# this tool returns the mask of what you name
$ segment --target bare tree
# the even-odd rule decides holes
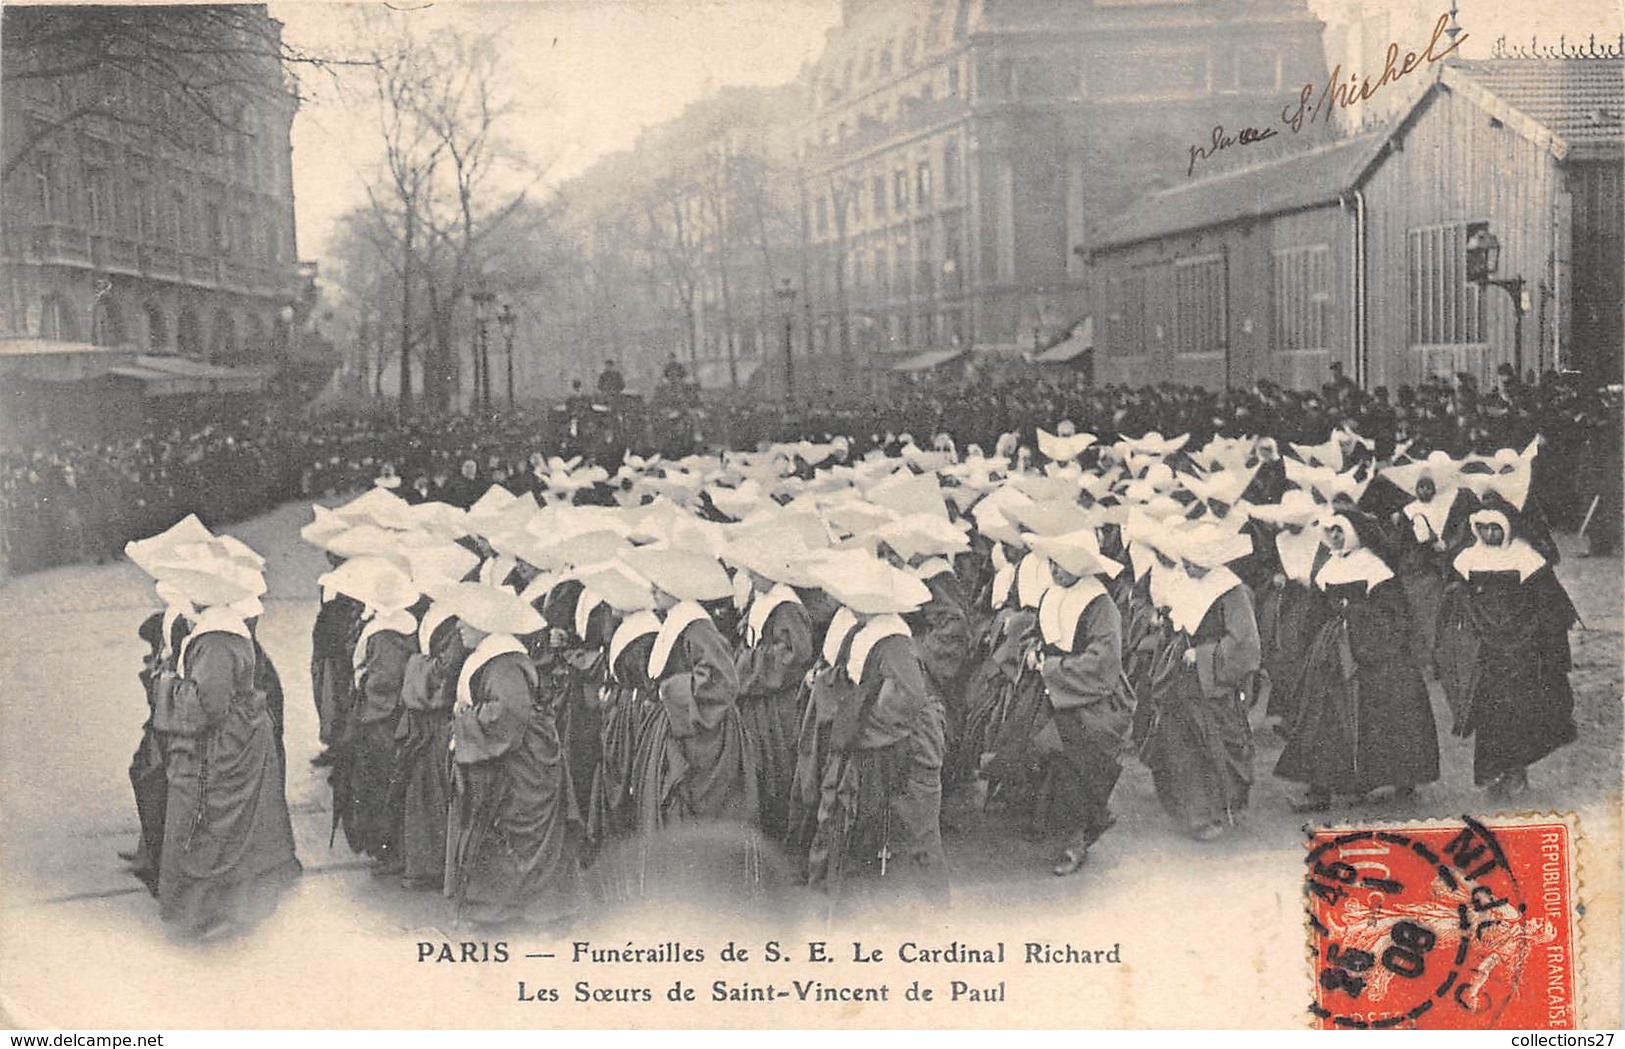
[[[422,347],[423,401],[431,407],[444,408],[451,403],[460,372],[456,347],[459,315],[471,289],[484,278],[488,239],[523,206],[527,193],[546,172],[512,147],[504,132],[518,112],[501,88],[506,79],[496,32],[473,34],[452,26],[419,33],[408,19],[374,13],[368,37],[383,41],[374,55],[373,93],[383,151],[382,171],[367,187],[375,210],[393,219],[385,226],[399,230],[402,323],[400,365],[403,410],[410,405],[411,350],[419,344],[412,333],[420,323],[426,334]],[[421,297],[424,315],[419,322],[414,312]]]
[[[419,116],[426,95],[433,91],[432,78],[419,61],[410,28],[403,24],[390,45],[375,52],[372,80],[379,136],[383,149],[383,177],[366,185],[374,221],[363,228],[380,253],[394,254],[400,261],[391,264],[400,281],[400,322],[398,328],[399,405],[402,413],[410,412],[413,401],[411,365],[414,342],[414,281],[419,269],[419,237],[445,149],[435,132]]]
[[[835,234],[831,262],[837,318],[838,336],[842,361],[843,380],[849,383],[853,380],[854,368],[851,335],[851,315],[847,294],[846,278],[848,245],[847,236],[849,213],[861,188],[859,180],[840,178],[832,171],[829,175],[828,181]]]
[[[390,362],[410,361],[421,338],[422,323],[411,315],[405,275],[413,260],[404,253],[404,218],[399,209],[386,211],[371,202],[342,216],[323,273],[335,290],[335,309],[340,328],[350,335],[371,365],[373,398],[383,397],[383,372]],[[411,403],[410,371],[400,375],[406,403]]]
[[[700,247],[688,214],[689,193],[670,178],[666,178],[643,200],[645,220],[638,237],[656,275],[657,282],[669,289],[683,327],[683,344],[691,366],[697,362],[698,299],[701,275]]]
[[[574,230],[582,247],[585,290],[603,298],[607,317],[596,324],[609,343],[625,334],[666,339],[674,349],[686,349],[690,364],[698,365],[706,327],[717,330],[727,362],[727,385],[738,389],[749,378],[740,337],[754,324],[758,338],[784,319],[774,291],[798,239],[793,186],[782,169],[786,157],[772,131],[782,110],[791,108],[787,96],[754,90],[725,91],[693,105],[676,125],[646,133],[632,152],[607,159],[561,194],[566,225]],[[703,368],[695,368],[695,378],[706,381]]]
[[[760,256],[760,278],[756,283],[757,319],[760,330],[790,323],[789,305],[777,300],[778,281],[790,274],[784,256],[794,249],[800,231],[793,202],[784,192],[792,184],[789,175],[773,164],[762,153],[749,153],[736,158],[733,175],[734,191],[748,217],[752,251]],[[787,395],[790,381],[787,371],[785,377]]]
[[[331,71],[367,60],[317,55],[285,44],[279,24],[254,5],[161,6],[123,5],[6,5],[0,13],[0,91],[52,91],[58,95],[51,107],[33,107],[26,130],[9,141],[0,180],[7,179],[54,136],[99,121],[143,128],[163,142],[187,151],[217,149],[223,133],[248,134],[238,102],[245,97],[263,97],[267,87],[299,97],[298,71]]]
[[[425,367],[426,386],[432,379],[440,385],[426,391],[433,404],[448,404],[457,372],[454,333],[456,308],[474,286],[485,280],[487,243],[524,205],[527,194],[545,175],[545,165],[539,166],[517,151],[501,130],[516,114],[516,106],[500,87],[506,81],[495,34],[469,36],[451,30],[437,38],[431,53],[441,74],[435,79],[437,90],[426,98],[422,117],[442,147],[448,162],[443,169],[444,195],[426,217],[438,279],[430,286],[434,330],[433,369]]]
[[[730,388],[736,390],[739,386],[734,314],[732,297],[730,224],[734,221],[732,211],[732,181],[731,142],[724,131],[716,137],[710,148],[697,183],[700,199],[709,219],[706,229],[711,238],[708,253],[715,261],[715,271],[723,314],[723,336]]]
[[[433,241],[420,237],[412,264],[420,274],[414,284],[414,311],[403,329],[403,217],[398,208],[383,212],[368,203],[342,218],[323,274],[339,287],[338,306],[342,326],[359,340],[362,320],[372,318],[367,333],[375,344],[403,345],[402,332],[412,361],[424,360],[441,334],[455,341],[456,329],[445,310],[437,311],[443,293],[427,275],[441,272]],[[491,290],[503,296],[524,320],[522,328],[546,336],[567,329],[573,334],[559,337],[562,345],[585,343],[588,321],[602,312],[583,306],[581,276],[585,268],[579,249],[557,230],[552,209],[527,200],[479,241],[480,260],[489,275]],[[516,358],[537,357],[547,340],[516,339]],[[398,365],[397,352],[378,350],[373,358],[375,396],[383,396],[376,369],[386,360]],[[437,325],[453,324],[450,332],[439,331]]]

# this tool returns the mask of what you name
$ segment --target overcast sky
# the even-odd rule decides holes
[[[630,147],[641,129],[674,118],[685,106],[724,85],[785,83],[819,53],[827,30],[839,22],[840,0],[533,0],[503,3],[451,0],[400,15],[433,25],[451,19],[481,28],[501,26],[526,113],[514,126],[522,146],[530,156],[557,158],[551,169],[554,181],[580,172],[599,156]],[[376,147],[365,106],[319,76],[304,77],[310,98],[293,125],[294,170],[301,257],[321,259],[335,217],[363,200],[359,173],[374,164]],[[1533,31],[1554,41],[1560,32],[1582,39],[1587,32],[1619,33],[1620,0],[1460,0],[1461,20],[1470,35],[1463,53],[1485,56],[1501,33],[1524,42]],[[271,3],[293,45],[339,55],[354,46],[357,5],[310,0]],[[1433,21],[1450,0],[1311,0],[1311,6],[1331,24],[1357,19],[1364,12],[1391,12],[1389,27],[1402,49],[1424,47]],[[1330,55],[1330,66],[1360,56]],[[414,7],[414,0],[396,0],[396,8]]]
[[[549,170],[555,180],[579,173],[600,156],[630,147],[641,129],[672,119],[687,105],[725,84],[783,84],[820,52],[826,30],[839,22],[840,0],[537,0],[515,4],[460,1],[413,12],[410,17],[432,25],[450,19],[482,28],[501,25],[526,113],[513,127],[528,156],[557,158]],[[363,200],[358,173],[375,163],[375,141],[364,104],[348,100],[323,76],[302,77],[312,95],[293,125],[294,173],[301,256],[320,259],[334,217]],[[297,0],[269,5],[291,43],[314,51],[342,54],[351,45],[356,5]]]

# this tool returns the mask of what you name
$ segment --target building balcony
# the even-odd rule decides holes
[[[180,255],[181,267],[181,278],[184,283],[210,288],[217,287],[220,283],[217,265],[219,261],[213,257],[189,253]]]
[[[99,268],[115,272],[138,273],[139,247],[133,240],[120,237],[93,234],[91,240],[92,256]]]
[[[286,298],[299,292],[300,278],[294,267],[260,263],[222,255],[182,252],[170,246],[94,231],[60,223],[34,225],[30,234],[13,242],[26,246],[20,255],[10,255],[17,261],[41,265],[64,266],[181,284],[251,296]]]
[[[47,265],[94,266],[90,234],[85,230],[71,226],[53,223],[35,227],[32,236],[27,242],[31,248],[29,261]]]
[[[182,270],[179,253],[172,248],[158,245],[143,244],[138,246],[138,261],[137,272],[149,278],[170,281],[178,281],[182,279]]]
[[[965,98],[950,97],[928,101],[905,101],[900,104],[897,118],[888,121],[862,120],[856,129],[844,139],[814,146],[810,150],[814,168],[838,166],[895,140],[902,139],[930,128],[967,117],[970,111]]]

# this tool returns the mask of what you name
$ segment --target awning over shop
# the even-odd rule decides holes
[[[15,358],[56,355],[75,355],[79,354],[102,355],[129,354],[133,348],[126,346],[110,346],[27,337],[14,338],[0,338],[0,357]]]
[[[1035,363],[1067,363],[1074,360],[1085,352],[1094,349],[1094,333],[1092,316],[1088,316],[1075,326],[1072,331],[1066,338],[1043,351],[1034,358]]]
[[[69,382],[93,379],[104,374],[108,367],[131,362],[137,352],[134,346],[105,346],[88,343],[23,336],[0,338],[0,375],[8,382],[30,381]]]
[[[108,369],[107,374],[142,382],[147,396],[206,393],[256,393],[265,390],[267,373],[259,369],[235,368],[209,364],[174,356],[139,355],[131,363],[118,365]]]
[[[956,359],[964,354],[964,350],[955,348],[924,351],[898,361],[890,366],[891,371],[905,373],[918,373],[935,368]]]

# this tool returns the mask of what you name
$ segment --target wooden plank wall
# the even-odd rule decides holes
[[[1266,368],[1261,367],[1258,372],[1289,388],[1319,387],[1330,379],[1330,366],[1333,361],[1342,363],[1348,376],[1354,376],[1352,259],[1354,216],[1352,200],[1345,206],[1336,206],[1276,217],[1269,222],[1269,248],[1274,251],[1325,245],[1329,250],[1331,272],[1328,290],[1330,295],[1325,348],[1320,352],[1286,352],[1272,345]],[[1267,300],[1273,296],[1273,274],[1266,256],[1259,281]],[[1269,338],[1273,344],[1273,303],[1263,316],[1271,326]]]
[[[1328,366],[1334,358],[1351,367],[1350,271],[1353,212],[1333,205],[1314,210],[1175,236],[1098,255],[1091,277],[1091,300],[1096,303],[1096,381],[1133,385],[1170,381],[1216,389],[1225,385],[1246,386],[1263,377],[1291,387],[1319,386],[1329,378]],[[1320,352],[1283,353],[1276,344],[1273,251],[1318,246],[1328,247],[1331,267],[1326,347]],[[1175,304],[1173,265],[1177,260],[1219,254],[1227,259],[1228,356],[1180,356],[1173,351]],[[1108,315],[1115,309],[1110,281],[1138,270],[1145,275],[1144,322],[1146,354],[1130,356],[1115,352]]]
[[[1524,367],[1537,369],[1551,364],[1552,347],[1540,345],[1541,282],[1549,279],[1559,244],[1553,206],[1558,184],[1555,158],[1509,126],[1493,127],[1491,115],[1442,85],[1368,181],[1365,191],[1368,219],[1368,324],[1369,386],[1415,384],[1425,375],[1423,354],[1410,345],[1407,234],[1411,229],[1447,223],[1487,221],[1502,245],[1498,277],[1523,276],[1528,283],[1530,311],[1524,322]],[[1485,345],[1461,348],[1456,363],[1488,380],[1500,362],[1511,362],[1514,316],[1511,298],[1498,288],[1485,290]]]
[[[1617,165],[1604,178],[1565,179],[1549,149],[1492,118],[1492,114],[1442,85],[1416,116],[1365,185],[1367,244],[1367,388],[1416,384],[1433,368],[1471,371],[1488,383],[1500,363],[1513,361],[1514,311],[1510,295],[1494,286],[1483,290],[1483,342],[1427,352],[1410,344],[1410,280],[1407,233],[1416,228],[1487,221],[1501,243],[1499,278],[1524,277],[1529,309],[1523,324],[1523,363],[1526,371],[1579,362],[1576,353],[1618,369],[1621,309],[1616,280],[1603,291],[1601,337],[1608,346],[1569,347],[1583,326],[1573,317],[1576,283],[1597,272],[1618,274],[1620,193]],[[1097,306],[1097,380],[1133,384],[1167,381],[1222,387],[1226,376],[1224,360],[1180,358],[1172,353],[1173,260],[1223,252],[1228,258],[1229,382],[1240,386],[1262,376],[1296,388],[1323,384],[1334,359],[1355,375],[1350,282],[1354,219],[1351,202],[1217,229],[1194,231],[1103,253],[1092,268],[1091,295]],[[1328,244],[1333,271],[1326,352],[1281,354],[1275,340],[1271,251]],[[1146,273],[1145,316],[1147,354],[1127,357],[1115,353],[1105,315],[1112,307],[1109,279],[1139,267]],[[1570,217],[1569,181],[1577,191]]]
[[[1572,164],[1567,175],[1572,202],[1573,235],[1565,290],[1568,295],[1563,325],[1566,342],[1561,360],[1563,366],[1584,370],[1599,383],[1620,381],[1621,343],[1625,335],[1625,243],[1625,199],[1622,195],[1622,167],[1618,159]]]

